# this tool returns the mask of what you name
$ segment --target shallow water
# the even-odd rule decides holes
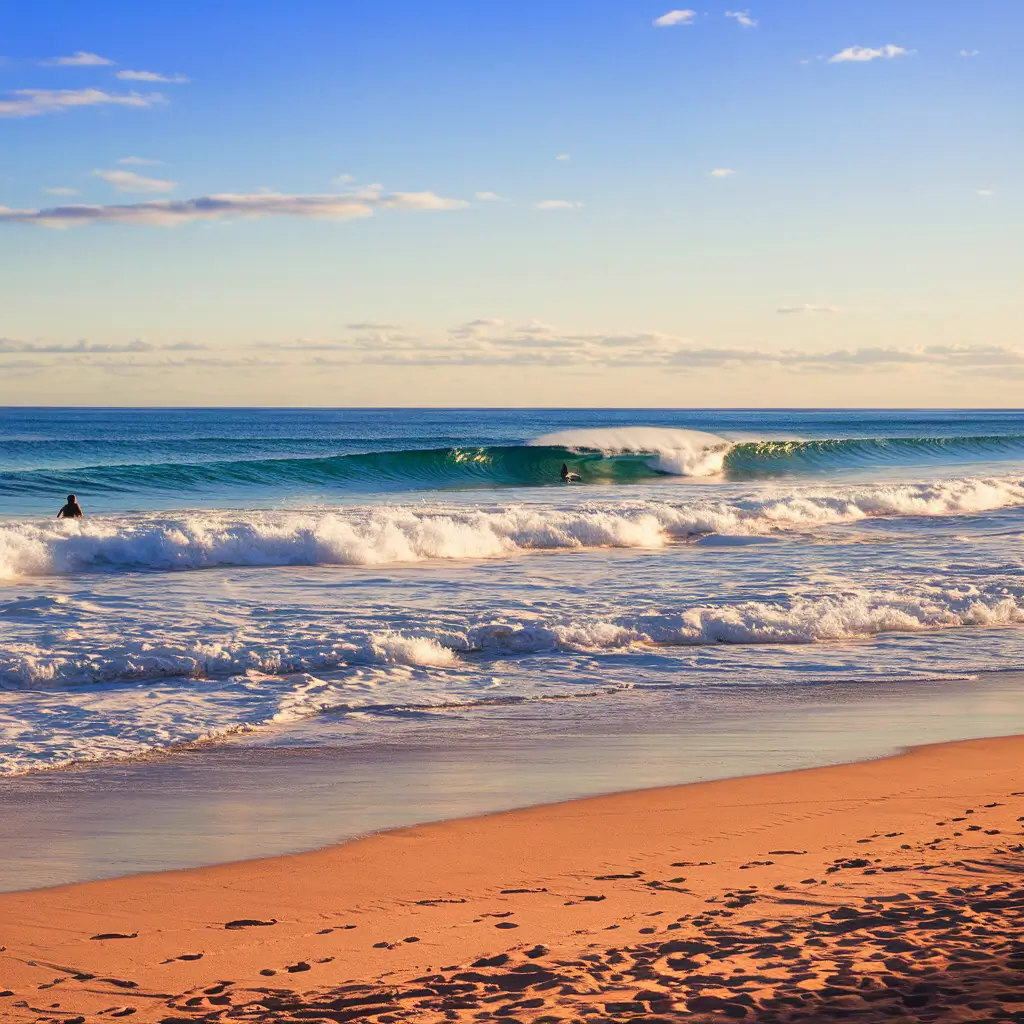
[[[302,746],[302,727],[289,747],[236,742],[75,769],[0,778],[0,891],[241,860],[313,849],[378,830],[624,790],[813,767],[888,755],[912,745],[1024,732],[1023,675],[998,673],[971,680],[935,680],[926,688],[916,684],[872,682],[774,688],[761,686],[618,691],[583,701],[560,701],[466,709],[461,714],[393,713],[386,736],[360,729],[345,714],[305,720],[313,745]]]

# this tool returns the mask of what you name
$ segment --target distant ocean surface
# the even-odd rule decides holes
[[[663,715],[666,691],[705,692],[721,703],[753,687],[766,696],[831,682],[932,681],[1024,667],[1024,412],[300,410],[2,410],[0,414],[0,775],[143,754],[208,740],[266,744],[371,743],[474,716],[481,729],[500,729],[517,704],[572,700],[583,718],[616,695]],[[87,518],[57,522],[55,515],[69,492],[77,494]],[[577,480],[561,482],[563,462]]]

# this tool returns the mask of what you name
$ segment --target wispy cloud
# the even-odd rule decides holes
[[[980,55],[980,50],[974,49],[961,49],[958,54],[962,57],[968,57],[966,58],[976,57]]]
[[[158,93],[144,95],[136,93],[124,94],[112,94],[96,88],[75,90],[22,89],[9,93],[14,99],[0,99],[0,117],[29,117],[64,112],[73,108],[99,106],[123,106],[137,108],[148,108],[165,101],[164,97]]]
[[[61,56],[48,59],[40,62],[41,66],[54,67],[86,67],[107,66],[114,65],[114,61],[91,52],[78,51],[70,56]]]
[[[730,168],[716,168],[710,172],[710,176],[717,179],[722,179],[731,177],[737,175],[738,172],[734,169]]]
[[[352,183],[355,179],[353,175],[345,173],[347,174],[340,174],[331,179],[332,184],[343,185]]]
[[[0,354],[16,353],[21,354],[77,354],[86,353],[109,354],[143,353],[156,351],[158,347],[141,340],[137,340],[123,344],[94,343],[84,340],[72,343],[46,342],[25,342],[0,337]]]
[[[837,314],[844,311],[839,307],[833,306],[825,306],[809,304],[804,304],[797,306],[788,306],[780,307],[775,311],[780,314]]]
[[[653,24],[658,27],[669,27],[679,25],[690,24],[696,19],[697,12],[690,9],[674,9],[655,19]]]
[[[45,193],[52,195],[65,197],[70,196],[77,195],[80,190],[70,187],[56,186],[43,189]]]
[[[564,331],[536,320],[518,326],[498,318],[480,318],[436,334],[391,334],[382,330],[357,332],[333,341],[299,340],[276,346],[264,343],[257,347],[291,353],[323,353],[312,360],[315,365],[356,366],[517,366],[609,368],[643,367],[674,371],[742,367],[774,367],[796,373],[894,372],[907,367],[946,373],[1024,372],[1024,350],[1001,346],[939,345],[901,348],[880,346],[828,350],[743,348],[702,345],[685,338],[655,332],[587,333]]]
[[[189,78],[183,75],[165,75],[150,71],[122,70],[115,73],[116,77],[121,80],[154,83],[177,84],[186,84],[190,82]]]
[[[115,187],[119,192],[138,193],[162,193],[174,191],[177,187],[177,182],[143,176],[134,172],[125,170],[104,170],[98,169],[93,171],[94,175],[104,180]]]
[[[739,25],[745,28],[754,28],[758,26],[759,22],[751,17],[749,9],[742,11],[725,11],[725,17],[734,19]]]
[[[492,191],[480,191],[475,193],[475,198],[480,201],[487,202],[498,202],[505,201],[504,197]]]
[[[877,48],[858,46],[851,46],[833,55],[828,59],[830,63],[857,62],[866,62],[881,59],[893,59],[898,57],[910,55],[913,51],[903,47],[892,44],[887,44]]]
[[[158,346],[141,339],[125,343],[20,341],[0,338],[0,364],[6,372],[19,367],[46,372],[60,358],[97,371],[116,373],[183,367],[208,368],[349,367],[372,366],[405,367],[530,367],[593,370],[648,368],[668,373],[742,369],[770,369],[797,374],[930,372],[955,378],[966,375],[1024,379],[1024,349],[998,345],[866,346],[840,349],[735,347],[703,344],[687,338],[651,331],[601,332],[572,332],[535,320],[518,324],[499,318],[478,318],[438,332],[411,333],[394,324],[369,322],[347,324],[343,336],[330,340],[301,338],[279,343],[264,341],[203,356],[173,357],[173,353],[205,348],[189,342]]]
[[[0,365],[5,373],[16,368],[44,371],[53,370],[55,366],[69,363],[85,367],[115,371],[134,365],[153,366],[171,365],[174,361],[164,354],[207,351],[208,345],[189,341],[158,345],[139,339],[123,343],[94,342],[84,339],[75,342],[37,341],[29,342],[0,337],[0,357],[21,356],[46,357],[34,360],[0,358]],[[127,361],[116,357],[130,357]],[[151,360],[145,356],[155,356]]]
[[[379,210],[438,211],[462,209],[468,205],[465,201],[441,197],[431,192],[403,192],[385,193],[368,190],[343,194],[295,195],[272,193],[214,195],[185,200],[158,200],[122,205],[70,205],[45,209],[13,209],[0,206],[0,224],[26,224],[54,228],[66,228],[88,224],[122,224],[166,227],[184,223],[235,218],[248,219],[278,216],[312,219],[345,220],[369,217]]]
[[[536,209],[544,211],[567,210],[580,208],[584,205],[582,203],[558,199],[550,199],[537,202],[534,205]]]
[[[117,160],[118,164],[133,166],[150,166],[162,164],[162,161],[136,156],[128,156]]]
[[[977,190],[977,194],[979,197],[988,198],[995,196],[995,190],[991,188],[983,188]]]
[[[571,159],[570,154],[563,153],[556,156],[555,159],[556,161],[565,162]]]

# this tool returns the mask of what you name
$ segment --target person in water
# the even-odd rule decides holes
[[[83,517],[83,512],[74,494],[67,495],[67,502],[60,510],[57,515],[57,518],[79,518]]]
[[[571,475],[569,470],[567,464],[563,463],[560,474],[562,481],[568,481]]]

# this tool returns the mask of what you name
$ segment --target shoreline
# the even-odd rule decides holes
[[[438,1020],[572,1018],[596,1008],[618,1021],[642,1012],[719,1013],[756,1020],[785,1020],[789,999],[827,1014],[852,1005],[887,1014],[897,998],[902,1017],[950,1003],[937,984],[951,970],[975,1003],[1012,1009],[1012,977],[1024,948],[1007,937],[1019,930],[1024,903],[1019,881],[1024,862],[1024,735],[917,747],[902,754],[852,764],[635,791],[393,830],[309,853],[0,895],[5,950],[0,953],[0,1014],[13,1021],[122,1013],[140,1021],[215,1020],[228,1008],[245,1020],[331,1019]],[[978,1019],[965,1001],[950,1019]],[[974,985],[971,964],[989,972]]]
[[[385,830],[600,795],[862,761],[887,756],[914,744],[1024,733],[1024,673],[1008,673],[976,679],[916,684],[852,684],[786,692],[769,687],[759,691],[618,694],[588,701],[584,713],[572,702],[401,724],[401,730],[373,742],[352,744],[340,733],[333,745],[314,747],[265,747],[237,744],[165,755],[151,760],[0,779],[0,890],[17,891],[64,883],[247,860],[312,850]]]

